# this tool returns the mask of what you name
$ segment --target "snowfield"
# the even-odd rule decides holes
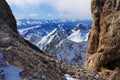
[[[0,70],[0,80],[4,78],[6,80],[22,80],[22,78],[20,78],[19,73],[23,71],[23,70],[14,66],[9,64],[8,62],[3,60],[3,56],[1,52],[0,55],[0,63],[1,61],[0,65],[1,63]]]

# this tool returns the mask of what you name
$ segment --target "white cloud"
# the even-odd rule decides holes
[[[70,15],[68,16],[72,18],[75,17],[73,18],[87,19],[91,19],[91,8],[90,10],[91,4],[91,0],[44,0],[43,3],[45,3],[45,4],[53,6],[57,11],[61,13],[66,13],[63,15]]]
[[[68,13],[71,17],[79,18],[84,19],[90,19],[91,17],[91,13],[90,8],[91,0],[56,0],[55,4],[52,4],[56,9],[57,10],[60,12]]]
[[[8,4],[14,5],[18,7],[26,9],[25,8],[29,9],[28,8],[31,10],[31,8],[38,7],[40,7],[41,4],[45,4],[50,6],[54,8],[53,9],[57,10],[55,11],[59,13],[60,14],[55,16],[60,16],[61,12],[62,13],[61,17],[65,17],[65,16],[62,15],[67,15],[66,17],[73,18],[87,19],[91,19],[91,13],[90,8],[91,0],[6,0],[10,3]],[[48,16],[47,14],[46,16]]]
[[[52,16],[52,14],[48,13],[47,16]]]
[[[34,13],[30,13],[29,16],[32,17],[36,17],[40,14]]]
[[[61,17],[65,16],[65,14],[61,13],[60,15]]]
[[[21,8],[24,8],[32,6],[37,6],[41,4],[42,0],[6,0],[9,4],[14,5]]]

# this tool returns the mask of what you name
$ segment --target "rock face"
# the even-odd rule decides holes
[[[8,25],[14,32],[17,32],[16,23],[16,21],[13,15],[12,16],[12,11],[11,11],[9,6],[8,5],[5,1],[6,0],[0,0],[0,19],[2,19],[2,21]]]
[[[103,70],[106,71],[102,75],[112,78],[114,78],[115,74],[117,75],[115,76],[120,76],[120,74],[117,74],[120,70],[120,0],[92,0],[92,4],[91,9],[92,12],[93,22],[92,28],[89,35],[88,46],[88,52],[86,60],[84,65],[86,69],[95,70],[102,72]],[[120,80],[120,77],[115,77],[118,78],[113,80]],[[106,76],[106,72],[107,72],[109,71],[109,72]],[[113,76],[110,76],[111,75]]]

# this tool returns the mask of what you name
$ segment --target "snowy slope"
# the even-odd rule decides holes
[[[75,34],[77,31],[73,33],[70,35],[71,39],[58,30],[56,29],[54,30],[46,36],[43,37],[37,44],[38,47],[46,53],[47,53],[52,56],[55,56],[53,57],[60,59],[58,60],[63,60],[69,63],[69,64],[83,66],[83,62],[84,62],[87,50],[87,45],[86,36],[82,36],[83,38],[84,39],[77,37],[78,36],[80,35],[81,37],[81,33]],[[76,35],[76,37],[76,39],[80,41],[73,40]],[[73,35],[74,33],[75,35]],[[74,36],[71,36],[72,35]]]
[[[66,79],[69,80],[79,80],[77,79],[72,78],[69,74],[65,74]]]
[[[53,31],[48,34],[48,35],[43,37],[36,45],[42,50],[44,51],[48,48],[45,48],[50,44],[54,45],[52,46],[57,45],[57,43],[58,43],[62,40],[66,38],[66,34],[65,36],[63,31],[60,31],[56,29],[53,30]]]
[[[4,58],[1,52],[0,54],[0,80],[25,80],[27,79],[22,79],[19,75],[19,73],[23,71],[23,70],[12,65],[11,65],[6,61],[4,61]],[[69,80],[78,80],[73,78],[70,76],[71,75],[65,74],[65,75],[66,79]],[[43,76],[38,79],[36,80],[46,80],[46,76]],[[35,80],[31,78],[29,79],[27,80]]]
[[[56,51],[57,55],[57,58],[61,60],[63,60],[69,63],[69,64],[83,66],[83,65],[85,58],[87,50],[87,42],[85,42],[77,43],[67,39],[64,40],[59,43],[59,45],[57,45],[56,49],[57,53]]]
[[[1,52],[0,54],[0,80],[2,79],[9,80],[22,80],[22,78],[20,78],[19,73],[23,71],[23,70],[12,65],[10,65],[6,60],[5,62],[2,54]]]
[[[20,78],[19,73],[23,70],[21,69],[20,69],[12,65],[8,65],[7,67],[3,68],[5,74],[6,80],[22,80],[22,78]],[[12,71],[12,75],[11,73]]]
[[[68,39],[74,42],[75,42],[79,43],[83,41],[87,41],[88,35],[88,31],[84,31],[86,33],[82,33],[82,31],[81,30],[77,30],[79,31],[73,32],[69,37],[68,35]]]
[[[41,41],[36,44],[41,50],[45,50],[48,43],[49,44],[51,41],[55,36],[57,29],[54,29],[53,31],[46,36],[45,36],[40,40]]]
[[[73,32],[69,37],[68,35],[68,39],[74,42],[78,42],[77,43],[84,41],[87,41],[89,32],[89,26],[88,26],[84,24],[78,23],[80,24],[75,25],[77,26],[71,31]]]

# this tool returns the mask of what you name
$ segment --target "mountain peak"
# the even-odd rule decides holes
[[[64,35],[63,31],[60,31],[55,28],[53,31],[52,31],[47,35],[42,38],[37,44],[37,45],[40,49],[44,51],[46,49],[46,45],[47,47],[48,45],[53,43],[57,45],[60,41],[66,38],[65,33]],[[54,45],[53,44],[53,46],[54,46]]]
[[[81,30],[79,29],[84,30],[88,30],[88,28],[87,27],[89,26],[86,26],[83,24],[79,23],[79,25],[78,23],[74,29],[74,31]]]

